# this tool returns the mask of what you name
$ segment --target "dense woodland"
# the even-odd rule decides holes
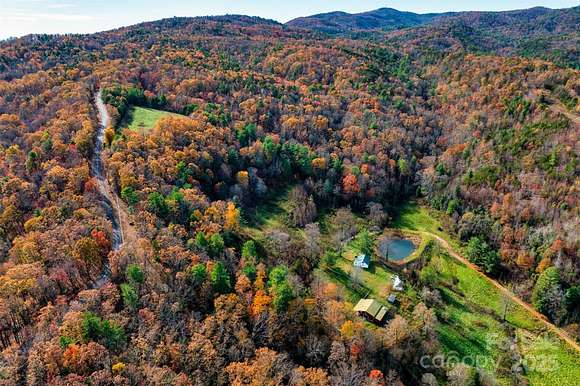
[[[420,200],[449,215],[446,230],[466,243],[469,258],[555,322],[578,336],[580,285],[578,257],[578,153],[580,76],[576,66],[544,61],[541,46],[534,59],[514,55],[490,44],[485,54],[454,41],[439,45],[429,27],[394,32],[383,39],[332,37],[255,18],[232,17],[176,18],[85,36],[29,36],[0,43],[0,385],[220,384],[367,385],[435,384],[436,379],[463,385],[461,369],[426,375],[413,365],[422,354],[438,352],[435,311],[422,301],[381,329],[367,326],[352,311],[335,285],[320,283],[313,271],[329,254],[321,245],[321,232],[330,235],[330,245],[337,248],[352,236],[359,216],[379,227],[387,226],[403,201]],[[123,247],[113,252],[111,223],[90,168],[98,122],[94,99],[99,88],[114,122],[105,132],[104,160],[107,178],[130,217]],[[290,188],[291,216],[286,220],[304,235],[270,234],[267,243],[252,239],[244,229],[259,204]],[[182,115],[163,118],[148,132],[125,129],[123,122],[131,106],[153,107]],[[320,230],[319,215],[330,213],[332,228]],[[111,269],[110,282],[95,285],[105,269]]]

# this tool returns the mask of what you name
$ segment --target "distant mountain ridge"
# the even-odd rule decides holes
[[[264,18],[233,14],[217,16],[175,17],[141,23],[92,34],[72,34],[58,35],[36,34],[0,41],[0,48],[9,47],[29,46],[43,52],[41,56],[50,56],[52,61],[42,61],[43,65],[66,63],[75,50],[79,49],[86,54],[101,52],[107,42],[124,40],[133,41],[160,31],[171,33],[182,30],[197,35],[226,36],[247,36],[264,34],[266,29],[269,35],[278,38],[313,37],[322,33],[391,44],[398,46],[420,46],[433,52],[447,52],[456,49],[481,54],[492,54],[504,56],[520,56],[544,59],[562,66],[580,69],[580,6],[566,9],[554,9],[539,7],[521,10],[494,12],[475,11],[419,14],[388,8],[353,14],[338,11],[297,18],[284,24]],[[25,59],[31,52],[15,49],[14,55],[0,57],[0,79],[8,80],[33,70],[35,65]],[[19,71],[13,72],[17,66]]]
[[[456,15],[457,12],[419,14],[411,12],[401,11],[391,8],[381,8],[376,10],[360,13],[352,14],[340,11],[318,14],[310,16],[297,18],[285,23],[289,26],[301,28],[312,29],[332,34],[357,30],[388,30],[412,27],[429,23],[438,18]]]
[[[316,30],[329,33],[336,33],[361,30],[391,30],[430,24],[437,24],[444,23],[450,20],[462,20],[490,28],[504,26],[511,23],[515,23],[519,26],[526,23],[539,22],[545,27],[559,33],[559,27],[564,25],[566,31],[578,28],[578,16],[580,5],[572,8],[554,9],[542,7],[535,7],[527,9],[504,11],[475,11],[417,14],[412,12],[401,11],[391,8],[381,8],[376,10],[352,14],[339,11],[319,14],[293,19],[285,24],[289,26]]]

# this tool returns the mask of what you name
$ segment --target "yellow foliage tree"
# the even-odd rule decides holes
[[[110,146],[114,138],[115,134],[115,132],[113,128],[109,126],[110,127],[107,127],[104,134],[105,134],[104,139],[105,137],[105,142],[107,146]]]
[[[119,362],[112,365],[112,372],[115,374],[119,374],[123,372],[125,370],[126,366],[123,362]]]
[[[352,321],[348,320],[341,325],[340,332],[342,336],[347,338],[351,338],[354,336],[355,332],[355,325]]]
[[[263,263],[259,263],[256,268],[256,278],[254,282],[254,286],[257,291],[260,290],[264,291],[263,290],[265,289],[266,269],[264,264]]]
[[[240,226],[239,222],[240,212],[235,206],[234,202],[228,202],[226,209],[224,225],[224,229],[228,231],[234,232],[238,231]]]
[[[266,292],[262,290],[258,290],[255,295],[252,303],[250,307],[250,315],[255,317],[266,311],[271,303],[272,299]]]

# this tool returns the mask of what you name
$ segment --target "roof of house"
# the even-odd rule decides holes
[[[361,299],[353,309],[357,312],[363,312],[368,314],[378,321],[381,321],[387,313],[387,308],[382,305],[377,301],[373,299]]]
[[[391,294],[389,295],[387,300],[391,303],[395,302],[396,300],[396,296],[395,294]]]
[[[365,263],[363,264],[369,265],[370,261],[370,257],[368,255],[364,254],[359,254],[355,259],[353,264],[356,266]]]

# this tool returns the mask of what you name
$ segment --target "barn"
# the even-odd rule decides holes
[[[382,323],[387,313],[388,309],[377,301],[373,299],[361,299],[354,308],[354,309],[360,316],[364,317],[368,320],[377,324]]]

